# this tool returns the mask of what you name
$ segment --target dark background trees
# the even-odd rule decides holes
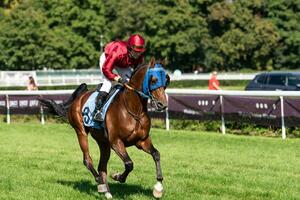
[[[300,62],[300,26],[298,22],[300,18],[300,1],[272,0],[149,0],[57,0],[1,0],[0,5],[0,70],[25,70],[49,68],[57,69],[86,68],[96,67],[100,50],[100,38],[102,34],[104,43],[117,39],[127,39],[130,34],[139,33],[146,37],[148,56],[167,57],[170,69],[180,69],[184,71],[191,71],[196,67],[200,67],[207,71],[214,69],[230,71],[251,70],[296,69]]]

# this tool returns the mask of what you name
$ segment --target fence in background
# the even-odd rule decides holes
[[[102,75],[98,69],[92,69],[90,70],[64,70],[42,71],[0,71],[0,86],[6,86],[4,87],[15,86],[21,86],[25,87],[27,84],[28,76],[33,76],[37,82],[38,86],[47,86],[70,85],[78,85],[84,82],[90,85],[95,85],[102,81],[103,78]],[[211,74],[208,73],[192,74],[186,74],[178,75],[170,73],[171,80],[209,80]],[[218,78],[220,80],[249,80],[253,79],[256,74],[219,73]]]
[[[222,134],[226,133],[225,121],[247,122],[271,126],[281,127],[282,131],[282,138],[286,139],[286,127],[291,127],[299,126],[300,122],[300,93],[293,91],[215,91],[203,90],[181,89],[167,89],[168,99],[168,109],[163,113],[156,112],[149,107],[150,115],[155,117],[164,118],[166,123],[166,130],[170,129],[169,119],[183,119],[206,120],[220,120],[221,124]],[[56,90],[54,91],[0,91],[0,114],[6,114],[7,123],[10,123],[10,116],[13,114],[36,114],[40,113],[41,119],[41,123],[45,124],[43,108],[39,105],[38,98],[41,97],[52,99],[59,103],[64,102],[74,90]]]

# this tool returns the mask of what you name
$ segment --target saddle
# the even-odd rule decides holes
[[[82,109],[83,121],[83,122],[85,126],[97,129],[105,129],[105,119],[104,122],[98,122],[93,120],[94,115],[96,112],[96,105],[95,107],[96,102],[96,98],[99,92],[98,91],[99,87],[100,88],[102,84],[101,82],[97,87],[96,91],[93,92],[85,103]],[[120,85],[114,85],[111,89],[105,101],[101,110],[101,114],[102,116],[106,116],[106,113],[110,105],[114,98],[117,94],[123,87]]]

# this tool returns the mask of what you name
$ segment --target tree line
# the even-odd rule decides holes
[[[300,0],[161,0],[23,0],[1,0],[0,5],[0,70],[25,70],[49,68],[54,69],[79,69],[97,67],[101,40],[104,44],[112,40],[126,40],[131,33],[139,33],[145,37],[147,46],[147,56],[167,57],[170,69],[180,69],[184,71],[191,71],[197,68],[205,71],[209,71],[214,69],[228,71],[295,69],[300,65]]]

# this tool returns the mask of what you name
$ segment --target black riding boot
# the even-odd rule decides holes
[[[94,120],[97,121],[104,121],[104,116],[101,115],[101,111],[102,107],[103,106],[105,101],[108,94],[107,92],[101,91],[100,91],[96,98],[96,114],[94,116]]]

